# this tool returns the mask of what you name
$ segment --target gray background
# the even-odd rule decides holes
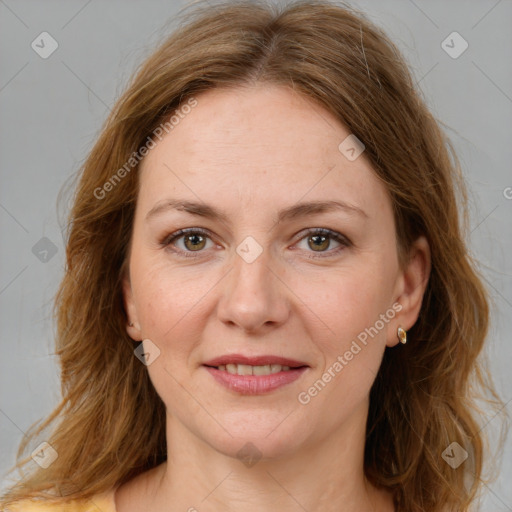
[[[94,141],[109,110],[135,68],[161,38],[174,27],[173,16],[184,4],[173,1],[120,1],[80,0],[42,1],[0,0],[0,171],[1,175],[0,208],[1,249],[0,298],[2,353],[0,360],[0,471],[2,477],[14,461],[16,447],[30,424],[46,416],[58,402],[60,390],[58,369],[53,347],[52,300],[64,269],[63,210],[57,210],[57,197],[63,185],[78,169]],[[419,0],[367,0],[350,3],[368,13],[373,21],[382,26],[403,51],[434,115],[443,123],[458,152],[471,192],[471,232],[469,242],[495,303],[487,352],[495,382],[510,414],[512,396],[511,347],[509,334],[512,324],[511,248],[512,180],[511,166],[512,126],[512,0],[433,1]],[[507,440],[499,478],[487,487],[482,511],[512,511],[512,469],[512,439]],[[30,46],[42,31],[48,31],[60,46],[48,59],[42,59]],[[441,48],[442,41],[455,30],[470,44],[467,50],[455,60]],[[482,418],[482,428],[493,439],[497,434],[501,416]],[[37,243],[51,248],[45,256]]]

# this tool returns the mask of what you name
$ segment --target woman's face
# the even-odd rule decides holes
[[[397,325],[409,328],[417,318],[425,275],[415,257],[407,270],[399,267],[391,201],[384,186],[379,182],[366,159],[348,137],[350,133],[329,112],[283,87],[260,86],[252,88],[208,91],[196,97],[198,103],[152,148],[142,164],[129,265],[129,278],[124,280],[125,304],[133,327],[126,327],[134,340],[144,340],[144,350],[150,354],[147,368],[154,387],[166,405],[168,422],[221,452],[234,456],[249,441],[265,456],[276,457],[309,446],[344,428],[363,431],[369,391],[378,371],[385,347],[397,344]],[[253,364],[242,366],[219,366],[245,361]],[[332,207],[310,205],[329,202]],[[173,235],[185,228],[189,233]]]

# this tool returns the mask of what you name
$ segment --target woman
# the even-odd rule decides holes
[[[10,510],[117,511],[318,510],[428,512],[469,510],[479,490],[483,459],[482,436],[473,412],[474,388],[495,392],[484,379],[479,358],[489,323],[487,297],[464,245],[456,202],[466,199],[457,161],[450,145],[420,97],[395,46],[360,14],[328,2],[308,1],[281,8],[251,1],[202,7],[147,60],[116,105],[83,168],[72,211],[67,246],[67,269],[57,297],[58,329],[57,349],[62,367],[63,401],[38,431],[56,425],[32,454],[40,466],[6,493],[1,503]]]

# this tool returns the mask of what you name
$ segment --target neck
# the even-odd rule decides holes
[[[251,461],[234,457],[214,449],[196,436],[175,418],[167,417],[168,461],[155,469],[153,481],[148,487],[152,510],[165,512],[173,510],[238,512],[241,508],[246,512],[260,512],[264,510],[279,510],[283,512],[302,510],[310,512],[331,511],[356,512],[367,511],[392,512],[394,508],[390,494],[376,489],[365,478],[363,468],[366,417],[368,404],[364,403],[342,426],[336,425],[330,434],[321,439],[312,440],[298,450],[270,458],[265,458],[265,450],[254,452],[255,456]],[[264,441],[253,440],[255,446],[264,446]]]

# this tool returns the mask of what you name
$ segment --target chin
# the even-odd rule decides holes
[[[273,459],[289,456],[298,450],[306,443],[309,436],[304,426],[306,421],[298,421],[298,415],[292,419],[293,413],[288,417],[289,412],[278,414],[276,410],[269,415],[262,417],[262,414],[230,414],[229,418],[225,417],[219,418],[219,423],[226,427],[227,432],[219,426],[213,434],[212,429],[203,432],[205,441],[218,451],[230,457],[242,459],[248,458]]]
[[[247,435],[243,437],[236,437],[220,440],[212,440],[211,446],[219,452],[227,456],[238,460],[248,467],[252,467],[255,463],[265,461],[276,460],[291,455],[301,448],[299,443],[290,441],[290,437],[271,439]]]

